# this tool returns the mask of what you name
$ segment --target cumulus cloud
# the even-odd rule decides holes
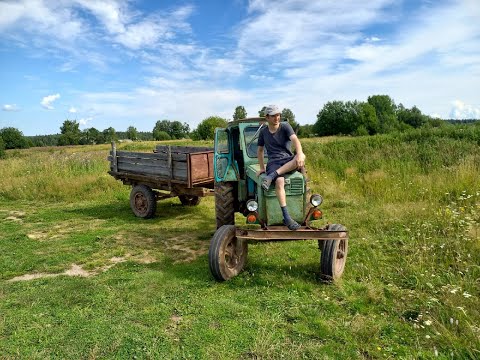
[[[93,117],[89,117],[85,118],[81,118],[79,121],[79,123],[80,127],[85,128],[86,128],[89,123],[93,120]]]
[[[450,118],[455,119],[480,119],[480,108],[475,108],[474,106],[467,104],[460,100],[456,100],[452,102],[452,108],[450,112]]]
[[[52,105],[54,101],[60,98],[60,94],[56,93],[58,94],[49,95],[44,97],[41,102],[42,107],[48,110],[52,110],[54,109],[53,105]]]
[[[72,106],[71,108],[70,106],[69,113],[75,114],[73,113],[77,113],[77,109],[76,108]]]
[[[2,106],[2,110],[5,111],[13,112],[14,111],[18,111],[20,110],[16,104],[5,104]]]

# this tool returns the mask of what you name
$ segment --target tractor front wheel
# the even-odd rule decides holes
[[[222,225],[215,233],[211,240],[209,251],[209,265],[212,275],[219,281],[225,281],[239,274],[242,270],[245,264],[248,252],[248,245],[246,241],[237,239],[236,234],[236,227],[232,225]]]
[[[348,238],[343,239],[323,241],[323,245],[321,248],[320,269],[322,278],[327,281],[333,281],[339,279],[342,275],[344,271],[348,249]],[[346,229],[343,225],[337,224],[329,225],[327,230],[340,231],[346,231]]]
[[[145,185],[137,185],[133,187],[130,196],[130,205],[133,212],[136,216],[144,219],[151,218],[155,215],[157,204],[155,194],[151,188]]]

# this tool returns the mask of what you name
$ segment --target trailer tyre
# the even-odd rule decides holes
[[[151,188],[145,185],[137,185],[133,187],[130,196],[130,205],[133,212],[136,216],[144,219],[151,218],[155,215],[157,204],[155,194]]]
[[[320,267],[322,279],[326,281],[333,281],[339,279],[343,274],[347,256],[348,248],[348,238],[338,240],[329,240],[323,241],[323,245],[321,249]],[[337,224],[329,225],[328,230],[341,231],[346,231],[346,229],[343,225]]]
[[[211,240],[209,251],[209,263],[210,271],[217,281],[225,281],[239,274],[242,270],[246,261],[248,253],[248,245],[246,241],[237,239],[236,234],[236,227],[232,225],[222,225],[215,233]]]
[[[234,201],[234,188],[232,183],[224,182],[215,183],[215,203],[216,223],[217,229],[224,225],[234,225],[235,223],[234,212],[235,214]]]
[[[200,204],[201,200],[202,199],[198,196],[190,195],[178,195],[179,199],[184,206],[196,206]]]

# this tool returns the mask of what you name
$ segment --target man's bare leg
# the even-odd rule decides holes
[[[284,177],[278,177],[275,182],[276,193],[282,212],[284,220],[284,224],[291,230],[297,230],[301,227],[296,221],[291,218],[288,212],[286,204],[285,183]]]
[[[276,192],[277,198],[281,207],[285,207],[286,205],[286,196],[284,187],[285,183],[285,181],[284,177],[278,177],[275,182]]]

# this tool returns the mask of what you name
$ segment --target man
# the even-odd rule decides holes
[[[257,176],[265,172],[266,174],[261,186],[266,190],[270,187],[271,183],[275,182],[276,195],[283,213],[284,223],[290,230],[296,230],[300,228],[300,225],[290,217],[286,204],[286,198],[284,186],[285,182],[284,174],[288,173],[304,166],[305,162],[305,157],[299,140],[288,122],[281,122],[281,113],[279,109],[276,105],[269,105],[265,110],[266,118],[268,125],[262,128],[259,134],[257,155],[260,167]],[[266,147],[268,154],[268,163],[265,171],[264,158],[264,147]],[[296,155],[292,155],[291,148],[292,141],[296,150]]]

